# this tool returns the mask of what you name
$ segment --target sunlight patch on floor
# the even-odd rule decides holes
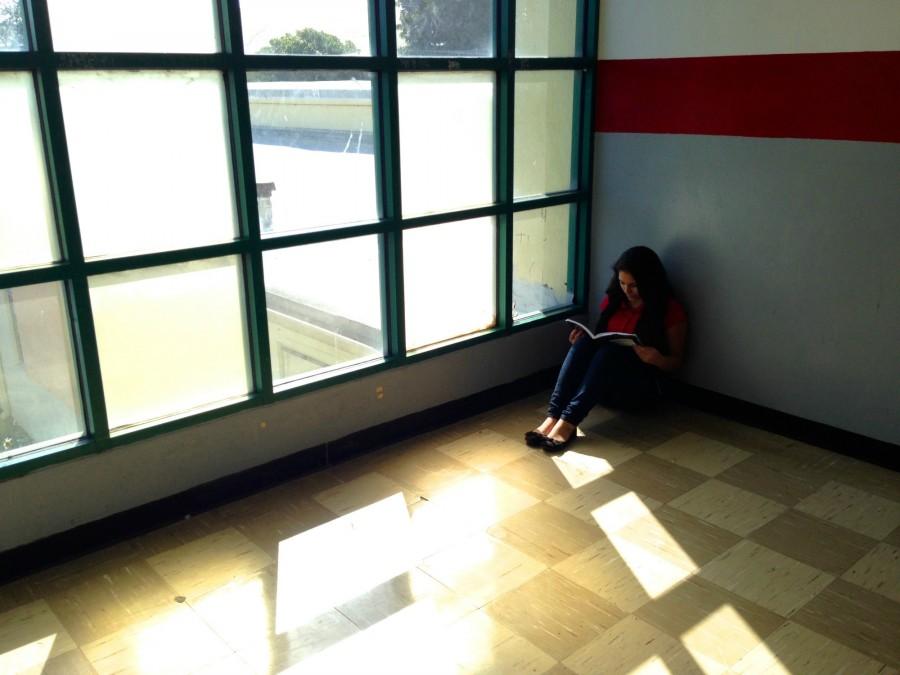
[[[56,634],[51,634],[4,653],[0,655],[0,673],[15,673],[40,675],[49,657],[56,639]]]

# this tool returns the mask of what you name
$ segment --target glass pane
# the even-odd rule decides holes
[[[515,89],[514,194],[516,198],[574,189],[573,168],[574,99],[576,92],[576,77],[573,71],[520,71],[516,73]]]
[[[462,335],[493,327],[496,322],[495,295],[495,227],[493,218],[481,218],[412,229],[403,233],[403,254],[406,334],[407,349],[411,350]]]
[[[225,257],[103,275],[89,279],[91,299],[110,428],[115,429],[216,405],[247,394],[251,387],[240,263],[238,257]]]
[[[396,0],[397,32],[398,53],[403,56],[468,57],[489,57],[494,55],[494,17],[492,0]]]
[[[460,73],[401,73],[399,79],[399,106],[403,216],[454,210],[492,203],[494,199],[494,74],[482,72]]]
[[[36,105],[33,80],[29,72],[0,73],[0,108],[3,112],[3,148],[0,154],[0,270],[50,263],[59,259],[52,207]]]
[[[248,84],[260,225],[262,233],[281,232],[378,219],[376,188],[372,101],[372,74],[345,71],[293,72],[261,71],[248,73]]]
[[[531,314],[571,304],[573,300],[574,279],[569,278],[570,246],[574,232],[575,207],[571,204],[520,212],[514,214],[513,267],[513,318],[522,318]]]
[[[347,55],[371,55],[368,5],[367,0],[305,0],[301,2],[287,2],[280,0],[244,0],[240,2],[245,54]]]
[[[196,53],[210,53],[220,51],[214,0],[143,0],[139,1],[105,0],[47,0],[53,38],[54,48],[59,51]]]
[[[276,383],[333,367],[381,357],[383,353],[381,314],[379,256],[377,236],[362,237],[265,252],[263,257],[264,265],[267,309],[273,378]]]
[[[235,240],[237,226],[222,74],[217,72],[191,71],[164,72],[160,71],[128,72],[87,71],[59,73],[60,89],[83,247],[86,258],[166,250]]]
[[[0,51],[24,51],[28,49],[28,44],[25,27],[23,6],[21,0],[0,0]]]
[[[62,283],[48,283],[0,290],[0,444],[0,459],[39,446],[84,435],[84,426],[78,381],[76,376],[69,323]]]
[[[577,29],[577,0],[517,0],[516,7],[515,53],[517,57],[571,57],[578,56]]]

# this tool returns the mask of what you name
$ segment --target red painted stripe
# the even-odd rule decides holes
[[[599,61],[595,128],[596,132],[672,133],[900,142],[900,51],[875,52],[771,55]]]

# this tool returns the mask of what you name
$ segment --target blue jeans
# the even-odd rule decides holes
[[[634,409],[647,407],[658,401],[660,395],[655,368],[642,362],[631,348],[608,343],[597,344],[583,336],[571,347],[562,365],[549,405],[548,416],[564,420],[575,425],[580,424],[594,405],[599,404],[614,408]]]

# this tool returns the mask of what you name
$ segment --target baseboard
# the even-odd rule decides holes
[[[445,425],[453,423],[546,389],[552,385],[557,372],[555,368],[538,372],[527,377],[351,434],[335,441],[302,450],[285,457],[206,483],[176,494],[47,537],[0,553],[0,585],[184,519],[187,515],[196,515],[228,502],[243,498],[290,480]]]
[[[887,442],[796,416],[681,382],[671,381],[668,386],[672,398],[692,407],[726,418],[874,464],[895,471],[900,471],[900,446]]]

